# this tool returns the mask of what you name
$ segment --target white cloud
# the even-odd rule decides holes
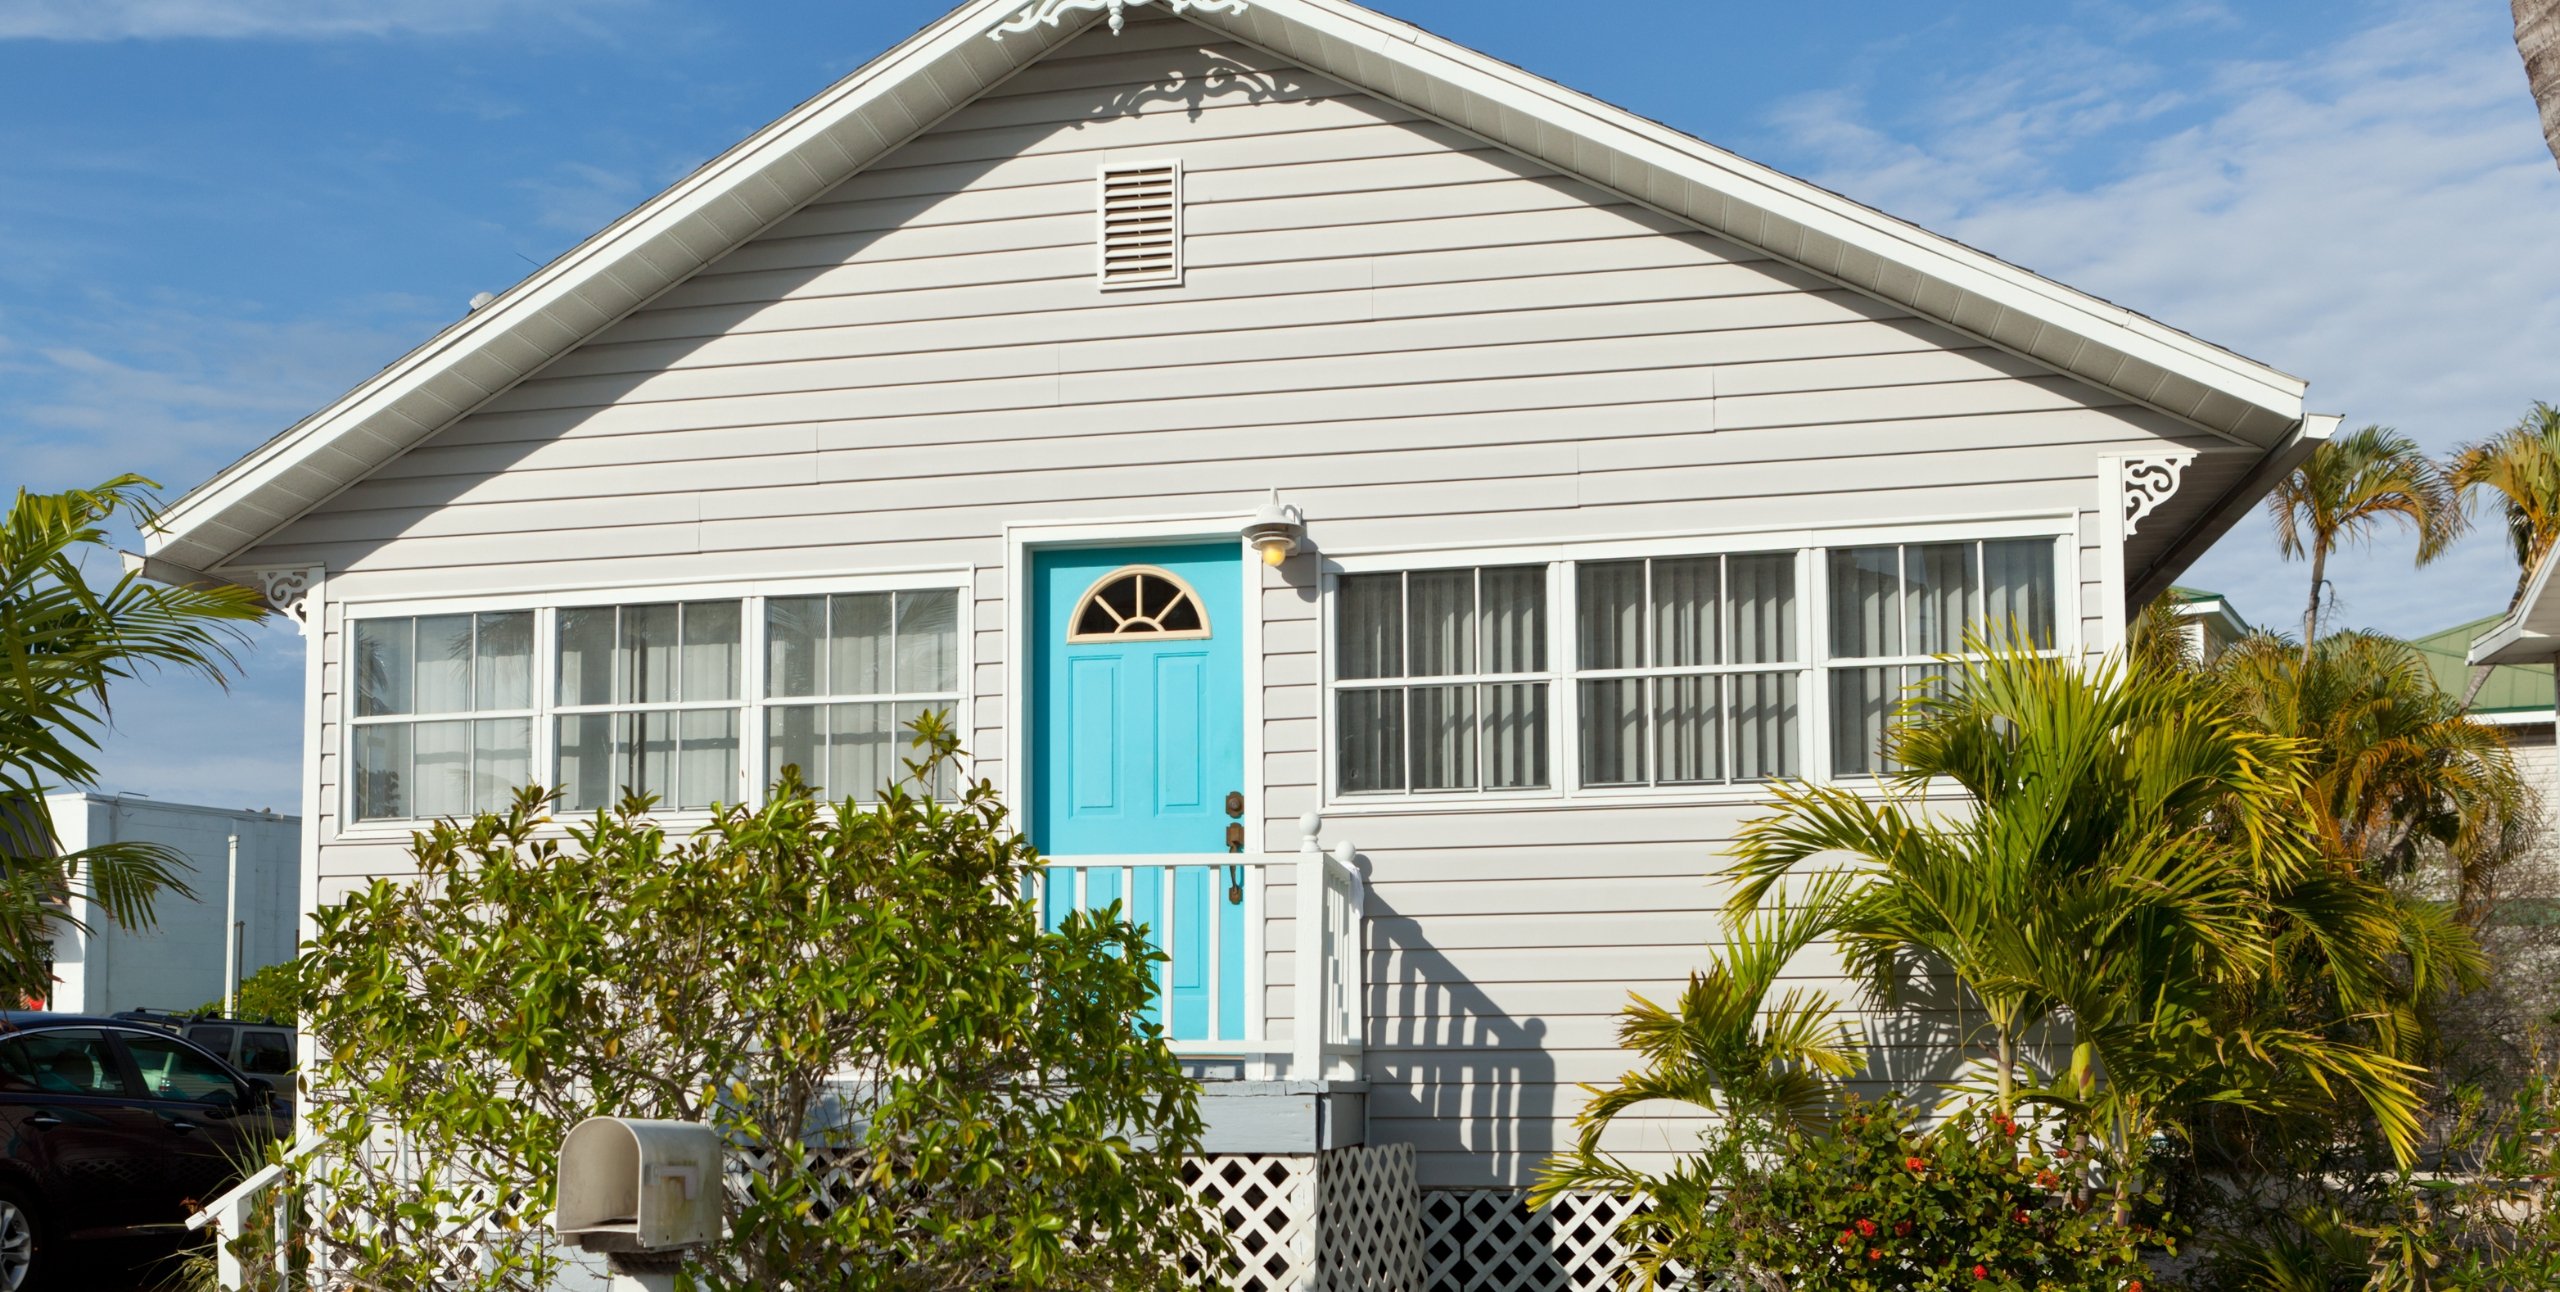
[[[1818,158],[1816,178],[1861,199],[2309,379],[2312,408],[2401,427],[2438,451],[2494,433],[2538,398],[2560,398],[2560,174],[2543,148],[2504,14],[2478,4],[2407,0],[2368,25],[2284,62],[2229,61],[2176,88],[2130,52],[2059,33],[2036,39],[1984,74],[1947,84],[1912,111],[1880,124],[1855,91],[1836,91],[1786,104],[1773,119],[1797,151]],[[2495,536],[2479,536],[2424,575],[2409,570],[2410,545],[2396,536],[2333,567],[2348,621],[2414,634],[2503,609],[2514,571]],[[2263,520],[2248,520],[2188,577],[2228,593],[2262,622],[2298,614],[2308,574],[2277,560]]]
[[[271,38],[304,39],[458,34],[485,30],[507,21],[556,17],[615,0],[11,0],[0,8],[0,39],[83,41],[190,38]]]

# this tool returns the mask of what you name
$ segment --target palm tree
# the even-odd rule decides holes
[[[2539,401],[2522,419],[2489,441],[2460,447],[2450,465],[2450,479],[2466,508],[2483,494],[2496,495],[2519,570],[2508,610],[2513,611],[2531,577],[2560,535],[2560,409]],[[2461,703],[2467,709],[2489,677],[2491,665],[2475,666]]]
[[[2546,144],[2556,159],[2560,159],[2560,0],[2511,0],[2516,44],[2525,66],[2530,91],[2537,103]]]
[[[156,844],[120,842],[63,853],[42,799],[51,788],[93,782],[97,771],[88,760],[110,715],[109,688],[151,669],[171,669],[226,684],[241,624],[265,613],[259,596],[244,587],[177,588],[145,583],[129,571],[103,590],[91,587],[80,568],[83,554],[107,552],[105,524],[121,514],[144,523],[152,482],[125,474],[93,488],[48,495],[20,491],[0,527],[0,704],[0,990],[13,999],[40,997],[50,991],[48,956],[56,928],[81,928],[68,899],[86,896],[119,926],[148,927],[155,897],[163,889],[191,896],[176,876],[186,863],[175,851]]]
[[[1889,1001],[1914,973],[1950,972],[1986,1013],[1996,1049],[1996,1098],[2004,1112],[2025,1098],[2094,1114],[2126,1150],[2211,1103],[2281,1112],[2350,1094],[2366,1103],[2396,1153],[2414,1150],[2418,1101],[2414,1069],[2390,1055],[2266,1008],[2281,942],[2305,932],[2315,954],[2336,962],[2349,991],[2380,978],[2393,927],[2389,894],[2325,867],[2315,834],[2300,828],[2306,784],[2298,741],[2264,732],[2231,710],[2206,678],[2191,672],[2070,661],[1977,641],[1978,658],[1951,662],[1949,685],[1911,700],[1889,743],[1898,771],[1879,800],[1836,785],[1784,786],[1778,814],[1746,825],[1735,846],[1733,911],[1753,912],[1787,879],[1807,873],[1850,876],[1824,921],[1871,992]],[[2068,1072],[2032,1072],[2023,1047],[2067,1024],[2074,1041]],[[1969,810],[1947,800],[1947,789],[1970,796]]]
[[[2419,564],[2434,560],[2460,531],[2464,519],[2454,494],[2434,462],[2412,441],[2389,427],[2368,426],[2321,445],[2271,492],[2267,504],[2283,555],[2290,560],[2308,555],[2311,563],[2311,588],[2304,618],[2303,641],[2306,648],[2316,639],[2327,560],[2341,544],[2363,541],[2382,521],[2393,518],[2417,530]]]

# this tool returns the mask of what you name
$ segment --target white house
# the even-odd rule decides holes
[[[2288,375],[1342,0],[971,0],[548,265],[173,504],[144,564],[157,578],[254,583],[310,632],[306,891],[321,902],[402,867],[417,817],[491,806],[528,778],[567,785],[573,808],[639,785],[683,810],[754,795],[784,761],[843,791],[876,782],[902,716],[942,706],[1057,868],[1052,902],[1130,898],[1170,945],[1169,1026],[1221,1092],[1221,1152],[1275,1154],[1409,1145],[1435,1236],[1538,1226],[1514,1202],[1596,1082],[1623,1071],[1613,1018],[1631,990],[1661,993],[1699,964],[1716,929],[1718,844],[1762,808],[1771,777],[1863,778],[1900,682],[1982,619],[2023,621],[2059,652],[2096,652],[2330,429]],[[1694,1127],[1673,1117],[1621,1127],[1630,1154],[1678,1152]],[[1440,1286],[1505,1286],[1470,1255],[1431,1256]],[[1283,516],[1267,566],[1240,537],[1275,500]]]
[[[68,852],[115,842],[150,842],[175,850],[189,865],[179,876],[194,894],[192,901],[164,893],[155,904],[155,925],[142,931],[121,928],[80,898],[73,912],[90,930],[58,929],[53,952],[55,987],[47,1006],[63,1012],[110,1013],[134,1008],[187,1009],[224,998],[227,969],[245,978],[257,970],[295,956],[302,908],[300,819],[264,810],[237,810],[165,802],[136,795],[63,792],[45,798],[59,845]]]

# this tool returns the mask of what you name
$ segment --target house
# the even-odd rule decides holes
[[[164,892],[155,903],[155,922],[147,929],[126,929],[107,919],[87,897],[76,899],[71,913],[89,929],[57,928],[53,943],[54,991],[46,1007],[67,1012],[103,1014],[138,1008],[183,1010],[224,999],[227,972],[243,977],[294,957],[300,934],[302,829],[299,819],[265,810],[238,810],[165,802],[141,796],[75,791],[44,796],[56,838],[67,852],[120,842],[149,842],[173,849],[188,865],[180,874],[194,898]]]
[[[1558,1222],[1518,1203],[1595,1082],[1623,1071],[1613,1018],[1632,990],[1660,994],[1703,962],[1721,899],[1706,873],[1775,777],[1868,778],[1890,701],[1973,623],[2017,624],[2058,652],[2097,652],[2336,424],[2305,413],[2295,378],[1343,0],[971,0],[551,263],[171,505],[143,563],[155,577],[258,585],[309,633],[306,892],[320,903],[402,868],[418,818],[494,805],[528,778],[562,784],[578,810],[635,785],[685,812],[750,796],[786,761],[838,791],[881,780],[901,718],[942,707],[1054,866],[1053,906],[1128,898],[1168,945],[1167,1023],[1213,1088],[1214,1151],[1237,1158],[1409,1152],[1440,1286],[1498,1286]],[[1614,1146],[1638,1158],[1680,1152],[1694,1124],[1626,1121]]]
[[[2210,664],[2231,646],[2255,631],[2221,593],[2175,585],[2165,594],[2178,620],[2184,651],[2199,663]]]

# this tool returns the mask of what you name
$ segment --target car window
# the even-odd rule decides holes
[[[199,1027],[190,1029],[185,1033],[186,1039],[219,1057],[230,1058],[232,1043],[232,1029],[225,1027]]]
[[[86,1029],[65,1029],[30,1033],[0,1041],[0,1088],[18,1092],[126,1097],[128,1093],[110,1045],[102,1032]]]
[[[237,1064],[243,1072],[254,1075],[272,1075],[292,1072],[294,1062],[293,1049],[287,1033],[273,1031],[243,1030]]]
[[[128,1034],[123,1038],[139,1072],[144,1094],[157,1099],[205,1103],[237,1103],[241,1091],[232,1076],[206,1055],[174,1038]]]

